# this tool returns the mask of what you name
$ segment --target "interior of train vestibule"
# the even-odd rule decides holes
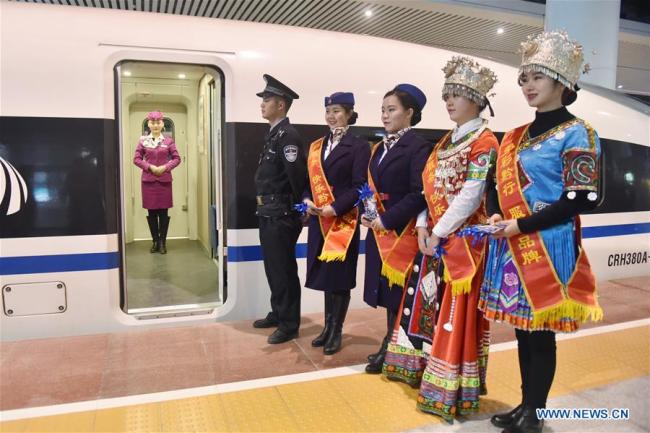
[[[121,164],[123,286],[122,290],[124,310],[141,318],[159,317],[164,314],[197,314],[200,310],[208,312],[225,301],[222,276],[225,235],[223,228],[222,149],[222,79],[220,73],[212,67],[184,64],[125,61],[116,66]],[[167,239],[167,254],[151,253],[152,237],[147,221],[148,212],[142,205],[141,169],[134,164],[135,151],[141,137],[148,135],[147,114],[152,111],[160,111],[165,114],[163,135],[174,139],[180,158],[180,164],[172,170],[173,207],[167,211],[170,218]]]

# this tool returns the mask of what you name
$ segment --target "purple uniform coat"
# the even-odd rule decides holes
[[[433,146],[411,129],[391,147],[379,165],[378,162],[383,152],[383,147],[379,147],[370,161],[369,167],[375,185],[379,193],[387,194],[387,199],[382,202],[386,211],[381,218],[382,222],[387,229],[395,229],[399,234],[405,228],[409,221],[427,207],[423,194],[422,173],[425,165]],[[368,230],[368,234],[366,238],[366,253],[364,295],[364,301],[369,305],[375,307],[379,305],[397,311],[401,301],[402,291],[399,286],[388,287],[387,279],[381,276],[382,263],[372,230]]]
[[[143,207],[147,209],[166,209],[172,207],[171,183],[173,179],[170,171],[180,164],[180,158],[174,142],[171,138],[166,137],[155,147],[147,147],[143,145],[143,141],[148,138],[145,136],[140,139],[135,152],[134,160],[134,164],[142,169],[142,175],[141,179],[142,185]],[[161,166],[165,166],[166,170],[159,176],[154,175],[149,169],[150,165]]]
[[[367,181],[367,169],[370,156],[370,147],[368,142],[347,132],[324,161],[322,160],[330,135],[325,136],[321,152],[321,159],[325,176],[329,184],[332,188],[335,199],[332,205],[338,216],[343,215],[352,210],[358,198],[358,189]],[[317,290],[334,291],[349,290],[356,286],[357,263],[359,248],[359,224],[347,252],[346,259],[341,261],[324,262],[317,259],[322,250],[324,239],[322,235],[318,217],[312,215],[309,220],[307,255],[307,276],[305,286]],[[308,185],[305,196],[311,198],[310,186]]]

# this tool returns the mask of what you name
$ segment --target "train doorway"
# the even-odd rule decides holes
[[[207,313],[224,303],[225,234],[223,221],[222,156],[222,81],[220,72],[211,67],[183,64],[125,61],[115,67],[118,95],[118,111],[121,157],[122,231],[122,304],[124,311],[141,319]],[[173,205],[166,210],[169,221],[166,239],[167,253],[150,252],[153,236],[161,236],[162,216],[151,225],[151,205],[142,200],[150,192],[151,185],[143,181],[143,169],[133,163],[140,142],[158,146],[148,130],[147,113],[152,111],[160,111],[164,114],[162,136],[173,140],[181,163],[172,169],[171,193]],[[139,155],[146,160],[146,153],[140,145]],[[174,157],[169,151],[169,161]]]

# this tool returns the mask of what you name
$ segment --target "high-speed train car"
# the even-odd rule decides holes
[[[300,96],[288,113],[307,143],[325,134],[323,97],[335,91],[354,91],[359,118],[353,132],[374,142],[381,137],[380,107],[383,94],[398,83],[412,82],[424,90],[429,100],[417,129],[432,141],[452,127],[440,97],[443,80],[442,67],[455,52],[378,38],[264,24],[159,14],[10,2],[1,2],[0,161],[0,274],[2,291],[1,338],[6,341],[253,318],[267,313],[270,295],[263,269],[255,212],[253,176],[268,126],[260,116],[258,93],[263,87],[262,73],[269,73],[295,89]],[[570,111],[591,123],[600,135],[604,153],[603,201],[596,211],[583,217],[584,243],[598,280],[647,275],[650,238],[650,125],[647,107],[612,91],[584,88]],[[169,255],[149,254],[144,210],[140,206],[139,170],[133,164],[133,152],[139,137],[146,133],[145,113],[154,109],[164,111],[166,131],[176,142],[183,161],[174,172],[174,206],[171,210]],[[534,118],[517,85],[517,68],[482,59],[498,76],[490,125],[499,135]],[[305,289],[302,303],[303,313],[321,310],[322,295]],[[360,309],[364,262],[362,254],[352,307]],[[296,246],[300,274],[304,281],[306,230]]]

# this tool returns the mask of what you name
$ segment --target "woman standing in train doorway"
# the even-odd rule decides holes
[[[359,250],[359,212],[356,206],[359,195],[358,191],[367,180],[366,172],[370,155],[370,147],[368,142],[352,134],[347,129],[356,122],[357,114],[354,110],[354,94],[346,92],[337,92],[325,98],[325,119],[330,131],[327,135],[315,141],[310,145],[308,164],[310,184],[304,200],[310,217],[308,235],[306,287],[324,291],[324,329],[311,343],[313,347],[322,347],[325,354],[330,355],[340,351],[342,337],[342,329],[350,301],[350,290],[356,286],[357,263]]]
[[[399,84],[385,95],[382,104],[382,120],[386,133],[385,138],[374,146],[369,165],[368,181],[373,192],[378,214],[374,219],[369,219],[367,206],[361,220],[363,225],[370,228],[366,240],[366,254],[364,292],[364,302],[373,307],[381,306],[387,309],[387,331],[379,351],[368,356],[367,374],[380,374],[400,303],[406,278],[418,249],[415,225],[417,215],[427,207],[422,192],[422,171],[432,146],[410,128],[420,122],[422,110],[426,103],[426,97],[420,89],[410,84]]]
[[[492,223],[500,222],[505,226],[491,241],[479,306],[487,318],[506,322],[515,327],[522,384],[522,403],[510,412],[493,416],[491,422],[508,433],[541,432],[544,422],[536,417],[536,410],[545,406],[556,368],[555,332],[574,332],[583,321],[601,319],[603,314],[597,300],[595,280],[581,243],[580,213],[597,207],[598,195],[600,143],[596,132],[584,121],[573,116],[565,107],[577,99],[577,82],[583,61],[582,47],[563,32],[551,31],[532,37],[522,44],[522,63],[520,67],[518,81],[529,106],[536,108],[534,121],[510,131],[504,136],[499,150],[496,172],[496,186],[498,201],[490,198],[493,215],[489,218]]]
[[[450,423],[458,415],[468,415],[479,411],[479,394],[484,394],[489,338],[489,324],[477,308],[483,273],[486,238],[461,237],[463,228],[486,223],[485,194],[488,171],[495,161],[498,141],[480,114],[487,106],[493,115],[487,96],[496,81],[495,73],[467,57],[459,56],[451,59],[443,69],[446,79],[441,93],[450,118],[457,125],[436,144],[421,175],[428,209],[419,216],[417,222],[419,253],[416,258],[398,316],[399,325],[388,348],[384,370],[387,377],[421,387],[416,405],[421,411],[437,414]]]
[[[153,242],[150,253],[160,252],[162,254],[167,254],[166,241],[170,218],[167,210],[173,206],[172,195],[172,178],[171,171],[180,164],[180,158],[174,142],[171,138],[163,136],[164,124],[164,114],[159,111],[154,111],[147,114],[147,123],[150,133],[141,137],[135,151],[134,164],[142,169],[142,207],[148,210],[147,219]]]

